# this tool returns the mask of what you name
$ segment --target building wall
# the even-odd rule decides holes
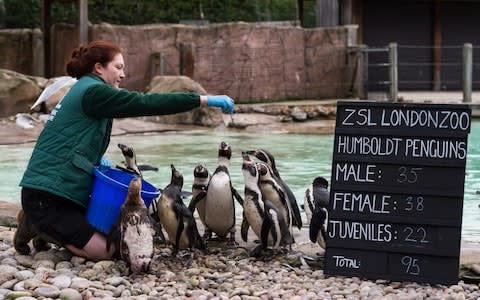
[[[203,26],[195,26],[163,24],[132,26],[113,25],[105,23],[89,26],[89,40],[102,39],[114,41],[123,49],[127,77],[124,82],[124,87],[133,90],[144,91],[153,75],[182,75],[181,65],[182,49],[191,49],[189,74],[192,79],[198,82],[211,94],[227,94],[243,103],[260,100],[279,100],[345,97],[347,87],[352,87],[352,78],[348,74],[346,46],[349,34],[345,27],[338,27],[307,29],[291,26],[275,26],[238,22]],[[77,45],[77,28],[67,25],[56,25],[53,31],[52,58],[54,62],[54,71],[57,76],[63,75],[65,63],[69,58],[71,52]],[[17,64],[13,58],[8,64],[0,60],[0,68],[7,68],[24,73],[29,74],[28,63]],[[10,46],[4,45],[0,48],[12,48],[7,55],[15,58],[20,49],[28,48],[30,44],[27,41]],[[155,53],[163,62],[161,68],[152,68],[152,57]],[[4,30],[0,30],[0,41],[4,34]],[[7,53],[5,49],[0,49],[0,54]]]

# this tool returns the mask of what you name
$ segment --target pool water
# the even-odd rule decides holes
[[[241,172],[241,152],[258,148],[263,148],[268,150],[275,156],[277,167],[283,179],[290,187],[296,196],[298,204],[303,204],[304,191],[316,176],[323,176],[330,181],[333,144],[333,135],[272,134],[268,133],[248,133],[219,130],[204,130],[193,132],[179,132],[148,135],[122,136],[112,137],[106,156],[115,164],[122,165],[123,157],[120,150],[116,145],[120,143],[128,144],[136,150],[138,164],[148,164],[158,167],[159,171],[144,171],[144,179],[155,186],[161,188],[165,187],[170,181],[171,172],[169,164],[173,164],[184,175],[184,190],[191,190],[193,179],[193,169],[199,163],[205,164],[211,174],[215,171],[217,161],[217,151],[221,140],[230,143],[233,152],[231,161],[230,170],[233,185],[243,196],[243,176]],[[462,231],[462,239],[466,241],[480,242],[480,121],[473,121],[469,137],[468,154],[466,171]],[[2,183],[0,187],[0,200],[16,203],[20,203],[20,189],[18,185],[25,169],[34,144],[0,146],[0,179]],[[241,209],[237,209],[237,220],[241,219]],[[306,222],[306,216],[302,211],[302,217]]]

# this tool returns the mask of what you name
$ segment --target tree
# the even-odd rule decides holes
[[[218,22],[243,21],[247,22],[289,20],[296,20],[296,0],[164,0],[137,1],[133,0],[89,0],[89,20],[93,23],[107,22],[113,24],[129,25],[159,23],[176,23],[186,19],[206,19],[213,23]],[[5,4],[5,24],[7,28],[30,28],[41,27],[41,18],[42,0],[3,0]],[[75,1],[70,2],[56,1],[52,3],[52,22],[77,23],[78,9]]]

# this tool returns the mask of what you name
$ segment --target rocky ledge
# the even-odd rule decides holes
[[[155,121],[152,117],[147,117],[116,119],[113,125],[112,135],[135,134],[154,132],[201,130],[209,130],[220,127],[239,131],[260,132],[264,131],[282,133],[325,134],[332,134],[334,130],[335,116],[335,101],[301,101],[266,104],[238,104],[234,115],[222,114],[223,121],[213,126],[203,126],[173,123],[164,123]],[[34,142],[43,128],[45,116],[37,113],[23,116],[29,119],[27,128],[18,120],[19,116],[13,116],[0,119],[0,145]]]

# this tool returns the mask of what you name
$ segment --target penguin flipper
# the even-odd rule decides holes
[[[166,239],[163,233],[162,228],[160,223],[155,220],[155,218],[150,215],[149,216],[149,221],[151,225],[154,232],[154,236],[159,236],[162,241],[160,242],[166,243]],[[158,219],[158,214],[157,217]]]
[[[202,191],[194,197],[190,202],[188,207],[189,209],[192,213],[193,214],[195,210],[197,205],[200,201],[204,200],[207,194],[207,192],[206,191]]]
[[[115,244],[120,244],[116,242],[119,242],[121,238],[121,212],[120,215],[115,222],[106,236],[106,251],[109,253],[112,242]],[[116,249],[117,251],[120,249]]]
[[[244,201],[243,199],[236,189],[232,186],[231,188],[232,194],[239,204],[243,207],[243,203]]]
[[[177,228],[175,240],[174,250],[174,254],[178,253],[178,252],[180,248],[180,239],[184,229],[184,223],[183,214],[179,213],[177,218],[178,218]]]
[[[320,230],[320,235],[317,237],[319,237],[318,244],[319,244],[321,248],[326,249],[326,232],[323,227],[323,225]]]
[[[155,200],[153,200],[151,204],[152,212],[150,215],[150,217],[158,223],[159,223],[160,219],[159,221],[158,208],[158,202]]]
[[[326,214],[324,210],[320,207],[316,207],[312,215],[311,224],[310,222],[309,231],[309,236],[310,240],[314,243],[318,242],[317,241],[318,234],[321,229],[322,231],[324,227],[323,227],[326,220]]]
[[[273,224],[273,221],[271,215],[266,211],[264,214],[264,216],[261,228],[261,232],[260,236],[261,244],[262,248],[265,249],[268,247],[268,238],[270,231],[271,228]]]
[[[116,165],[115,168],[120,170],[136,175],[140,175],[137,172],[131,169],[123,167],[119,165]]]
[[[292,217],[293,225],[297,226],[300,230],[302,227],[302,221],[300,212],[296,198],[292,191],[289,187],[282,179],[278,177],[279,180],[281,185],[284,189],[292,210],[293,219]]]
[[[184,216],[188,218],[188,220],[187,235],[189,240],[190,248],[194,247],[201,250],[205,250],[206,248],[205,244],[200,234],[196,225],[196,222],[192,214],[188,216]]]
[[[145,164],[141,164],[143,165],[137,165],[138,169],[141,171],[157,171],[160,170],[156,167],[151,165]]]
[[[182,190],[181,193],[181,198],[188,198],[192,197],[193,194],[191,192]]]
[[[241,236],[243,241],[246,242],[247,242],[248,236],[248,232],[250,224],[249,224],[247,219],[246,218],[244,212],[243,214],[243,219],[241,225]]]

